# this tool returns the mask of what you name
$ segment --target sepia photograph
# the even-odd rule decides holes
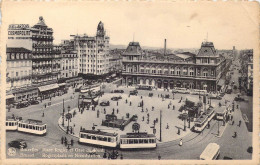
[[[133,160],[139,161],[144,164],[155,161],[159,164],[168,161],[172,163],[177,160],[192,164],[192,162],[230,163],[257,164],[259,157],[259,102],[259,4],[254,2],[199,2],[185,3],[160,1],[152,2],[93,2],[22,2],[2,1],[1,53],[2,106],[1,119],[2,123],[1,138],[2,160],[15,163],[31,160],[38,161],[59,160],[69,164],[76,160],[110,163],[121,163]]]

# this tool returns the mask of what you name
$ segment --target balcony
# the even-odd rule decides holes
[[[29,75],[19,76],[14,77],[10,78],[8,77],[6,78],[6,82],[10,82],[11,80],[11,82],[16,81],[29,79],[30,80],[32,76],[30,73]]]
[[[196,76],[196,78],[193,74],[193,76],[187,75],[179,75],[173,74],[175,75],[171,74],[166,74],[152,73],[132,72],[123,71],[122,74],[125,75],[129,75],[144,76],[157,77],[161,77],[176,78],[192,79],[205,80],[217,80],[217,78],[216,77],[208,76]]]
[[[153,64],[151,63],[158,64],[185,64],[194,65],[196,64],[192,61],[182,61],[166,60],[157,60],[141,59],[139,59],[134,60],[124,60],[121,62],[125,63],[123,62],[132,63],[146,63]]]

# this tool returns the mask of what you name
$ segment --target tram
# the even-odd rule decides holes
[[[198,117],[194,123],[194,131],[198,132],[202,132],[208,123],[208,115],[204,114],[202,114],[199,118]]]
[[[6,130],[9,131],[16,131],[18,127],[18,120],[12,117],[7,117],[6,120]]]
[[[39,135],[45,135],[47,131],[47,125],[43,123],[39,120],[29,119],[28,120],[24,120],[18,121],[18,126],[17,130],[21,132],[29,133]]]
[[[221,107],[217,107],[216,110],[216,119],[219,120],[224,120],[226,118],[227,112],[227,107],[225,106],[219,106]]]
[[[120,138],[120,148],[122,149],[126,149],[143,148],[156,148],[156,139],[155,135],[151,134],[148,134],[145,132],[141,133],[128,133],[125,135],[121,135]]]
[[[209,122],[214,118],[215,114],[215,110],[213,108],[209,108],[207,111],[208,121]]]
[[[128,133],[119,137],[117,133],[111,133],[105,132],[98,130],[86,130],[84,129],[80,131],[79,136],[79,143],[83,144],[87,144],[100,146],[105,147],[115,148],[119,147],[121,149],[132,149],[137,148],[135,149],[142,148],[156,148],[157,144],[156,143],[156,139],[155,135],[151,134],[147,134],[146,132],[140,133]]]
[[[102,132],[104,131],[96,130],[86,130],[84,129],[80,131],[79,136],[79,143],[83,143],[96,145],[101,146],[110,147],[114,148],[117,147],[118,134],[114,133]]]

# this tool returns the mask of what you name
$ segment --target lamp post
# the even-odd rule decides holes
[[[218,122],[218,133],[217,131],[218,135],[218,137],[220,132],[219,129],[219,119]]]
[[[69,123],[71,119],[71,114],[69,113],[70,109],[70,106],[68,104],[68,114],[66,116],[67,121],[68,120],[67,133],[68,135],[69,131]]]
[[[64,117],[65,112],[64,101],[64,100],[63,98],[63,108],[62,119],[63,117],[62,124],[63,128],[64,126],[65,115]]]

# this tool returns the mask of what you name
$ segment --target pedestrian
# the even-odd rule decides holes
[[[237,136],[237,132],[234,132],[234,134],[233,138],[236,138]]]
[[[128,102],[127,98],[125,102],[127,103]]]
[[[158,97],[159,99],[159,95],[158,93]]]
[[[178,128],[178,130],[177,134],[180,135],[180,128]]]
[[[168,108],[169,110],[170,106],[168,103]]]
[[[234,125],[234,119],[232,122],[232,125]]]
[[[130,107],[132,104],[130,100],[130,102]]]
[[[182,138],[181,140],[180,138],[179,146],[182,146],[183,144]]]
[[[45,109],[47,106],[45,102],[45,104]]]
[[[144,121],[144,115],[142,118],[142,121]]]
[[[114,114],[115,109],[113,107],[113,111],[112,114]]]
[[[63,135],[61,139],[61,144],[63,144],[64,140]]]
[[[237,108],[238,110],[239,106],[237,103]]]
[[[67,144],[67,138],[65,136],[64,141],[65,147]]]
[[[167,122],[166,130],[167,129],[169,129],[169,126]]]
[[[162,159],[161,158],[160,153],[158,156],[158,160]]]
[[[117,109],[117,115],[119,113],[119,109]]]
[[[72,140],[71,138],[71,146],[73,146],[74,142],[73,138]]]
[[[142,111],[140,112],[144,112],[144,111],[142,106]]]
[[[146,108],[146,112],[148,112],[148,108]]]
[[[175,106],[173,104],[173,110],[175,110]]]
[[[44,117],[44,113],[43,111],[42,117]]]
[[[240,128],[241,124],[241,120],[239,120],[239,125],[238,125]]]
[[[118,100],[117,102],[117,107],[118,105]]]

